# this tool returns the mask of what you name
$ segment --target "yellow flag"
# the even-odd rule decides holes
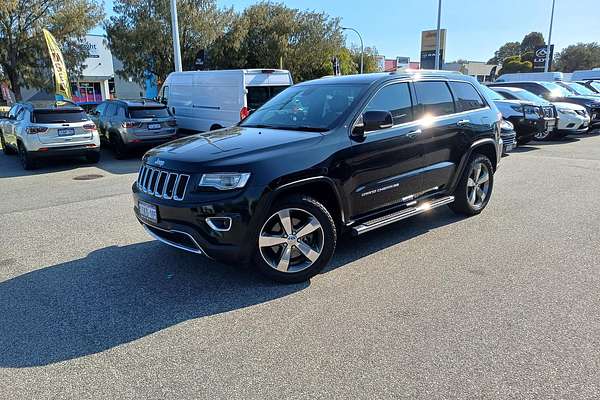
[[[44,36],[48,47],[53,66],[55,80],[56,94],[61,96],[65,99],[72,99],[71,89],[62,53],[53,35],[45,29],[43,29]]]

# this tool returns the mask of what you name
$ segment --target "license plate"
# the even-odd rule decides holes
[[[142,218],[155,223],[157,222],[157,210],[156,206],[139,200],[138,205],[139,213]]]
[[[58,136],[70,136],[74,135],[75,132],[73,128],[60,128],[62,129],[58,129]]]
[[[548,121],[546,125],[548,129],[554,128],[555,124],[555,121]]]
[[[152,130],[159,129],[161,128],[161,124],[148,124],[148,129]]]
[[[597,118],[598,115],[596,114],[592,114],[591,117],[592,120],[598,119]]]
[[[509,152],[513,150],[514,146],[514,144],[512,143],[508,144],[506,146],[506,152]]]

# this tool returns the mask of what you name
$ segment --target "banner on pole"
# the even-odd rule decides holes
[[[56,95],[61,96],[65,99],[72,99],[71,89],[62,53],[53,35],[45,29],[43,29],[44,35],[50,55],[54,71],[55,85],[55,91]]]

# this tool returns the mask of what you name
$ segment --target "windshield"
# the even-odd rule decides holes
[[[505,100],[506,98],[501,94],[491,89],[484,85],[480,85],[480,88],[481,86],[483,92],[492,100]]]
[[[87,121],[88,117],[83,110],[35,110],[32,115],[32,121],[30,122],[43,124],[46,123],[71,123]]]
[[[166,107],[129,107],[128,109],[129,117],[138,119],[151,118],[166,118],[170,116],[170,115]]]
[[[573,95],[574,93],[566,88],[555,83],[551,82],[537,82],[552,93],[549,95],[552,97],[568,97]]]
[[[565,86],[566,85],[576,93],[576,94],[581,95],[595,95],[597,94],[590,89],[578,83],[570,82],[564,82]]]
[[[530,92],[526,90],[516,90],[512,91],[511,89],[510,93],[514,95],[517,99],[522,100],[529,101],[533,102],[537,104],[548,104],[547,100]]]
[[[333,128],[337,122],[347,115],[365,90],[366,86],[360,85],[311,84],[290,87],[266,103],[242,122],[240,126],[282,129],[316,131],[326,131]]]
[[[599,94],[600,92],[600,82],[596,81],[590,81],[589,83],[594,89],[598,91]]]

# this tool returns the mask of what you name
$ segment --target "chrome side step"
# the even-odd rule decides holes
[[[404,209],[363,223],[352,228],[352,234],[356,236],[401,220],[409,218],[420,214],[432,209],[454,202],[454,196],[447,196],[426,201],[415,206]]]

